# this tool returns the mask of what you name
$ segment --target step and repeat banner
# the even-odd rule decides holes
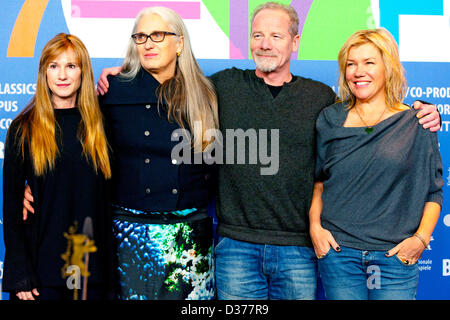
[[[1,0],[0,5],[0,163],[3,164],[4,140],[11,121],[30,100],[37,89],[35,84],[40,53],[46,42],[59,32],[73,33],[83,40],[91,54],[96,80],[104,67],[121,65],[134,20],[140,9],[150,6],[167,6],[179,13],[188,27],[195,54],[203,71],[208,75],[227,67],[254,68],[249,51],[249,18],[254,8],[265,1],[257,0],[208,0],[172,1],[68,0]],[[417,299],[450,299],[450,209],[449,205],[450,169],[450,0],[294,0],[279,2],[292,5],[299,12],[301,41],[298,54],[292,56],[292,73],[319,80],[336,89],[338,72],[336,60],[338,51],[346,39],[355,31],[368,28],[383,27],[389,30],[399,43],[400,55],[407,73],[408,87],[406,102],[410,104],[417,99],[428,101],[437,105],[442,118],[442,128],[438,134],[444,169],[444,205],[430,245],[419,261],[420,279]],[[0,289],[3,272],[3,260],[4,254],[2,213],[0,209]],[[7,299],[8,295],[0,292],[0,298]],[[0,202],[4,201],[0,191]]]

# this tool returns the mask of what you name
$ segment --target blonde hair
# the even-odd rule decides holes
[[[54,113],[54,108],[51,101],[51,92],[48,85],[46,73],[49,65],[58,55],[69,50],[73,50],[77,58],[81,71],[81,85],[77,94],[77,107],[81,115],[81,119],[78,129],[78,138],[81,142],[84,156],[91,161],[95,170],[100,169],[105,178],[111,178],[111,172],[107,143],[102,120],[102,116],[97,99],[90,57],[86,48],[79,38],[71,34],[60,33],[50,40],[45,46],[40,57],[39,68],[37,77],[36,92],[30,103],[24,109],[14,120],[18,126],[17,136],[22,157],[24,160],[26,144],[29,149],[34,170],[37,176],[41,176],[54,168],[56,157],[60,154],[55,136],[56,123]]]
[[[136,33],[138,24],[141,18],[146,15],[155,14],[159,15],[179,37],[183,35],[184,39],[183,49],[177,60],[176,68],[174,76],[160,85],[158,94],[160,105],[164,100],[167,104],[168,112],[168,121],[175,120],[180,127],[184,128],[186,122],[192,132],[194,138],[193,145],[195,150],[204,150],[213,140],[207,138],[206,131],[210,129],[218,129],[218,112],[217,99],[213,85],[203,74],[193,54],[188,33],[183,21],[180,16],[170,9],[163,7],[150,7],[144,9],[137,15],[133,29],[132,34]],[[130,36],[127,52],[124,61],[121,76],[128,79],[133,79],[142,68],[140,62],[137,50],[137,46]],[[201,123],[201,131],[195,124]]]
[[[405,76],[405,72],[400,60],[397,43],[391,34],[383,28],[371,29],[358,31],[351,35],[340,50],[338,55],[339,75],[339,101],[347,103],[349,109],[356,105],[356,99],[350,89],[346,80],[346,70],[348,55],[351,48],[366,44],[372,44],[380,51],[385,67],[385,99],[386,104],[391,110],[395,110],[399,104],[401,104],[405,96],[407,85]]]

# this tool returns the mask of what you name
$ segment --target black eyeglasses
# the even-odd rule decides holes
[[[147,42],[148,38],[149,38],[154,42],[160,42],[164,41],[166,35],[172,35],[177,36],[177,34],[172,32],[162,31],[155,31],[148,35],[144,33],[138,33],[134,34],[131,36],[136,44],[142,44]]]

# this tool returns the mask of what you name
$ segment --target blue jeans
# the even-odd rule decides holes
[[[317,271],[316,258],[312,248],[299,246],[284,246],[257,244],[239,241],[224,237],[219,237],[218,245],[215,247],[216,277],[217,294],[219,300],[256,300],[279,299],[289,300],[300,299],[316,299]]]
[[[404,264],[396,255],[387,258],[384,251],[366,251],[340,246],[341,252],[336,252],[332,247],[324,257],[318,260],[318,267],[324,289],[326,298],[332,300],[414,300],[415,298],[418,284],[419,272],[417,264],[409,265]]]

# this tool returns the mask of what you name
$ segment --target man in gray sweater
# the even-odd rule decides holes
[[[334,103],[335,95],[331,88],[319,82],[292,75],[290,71],[290,56],[298,50],[299,41],[297,12],[290,6],[268,3],[256,9],[251,22],[251,52],[257,70],[228,69],[214,74],[211,78],[217,89],[219,104],[219,123],[222,134],[231,129],[254,130],[258,132],[265,129],[278,135],[269,134],[271,150],[271,157],[278,157],[278,169],[274,174],[262,175],[261,168],[265,165],[260,161],[256,164],[239,164],[226,162],[219,166],[219,182],[217,200],[217,209],[219,242],[216,247],[216,280],[218,299],[314,299],[316,295],[316,259],[309,236],[308,213],[311,200],[314,180],[315,144],[315,121],[320,111],[325,107]],[[234,145],[226,138],[224,154],[229,154]],[[244,148],[245,160],[251,157],[251,146]],[[258,145],[259,149],[262,142],[260,138]]]

